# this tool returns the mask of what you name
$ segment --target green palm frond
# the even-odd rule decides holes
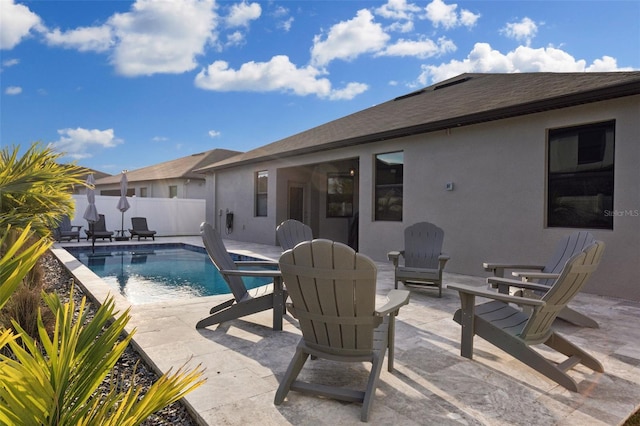
[[[33,143],[22,156],[18,156],[20,147],[4,148],[0,151],[0,229],[4,229],[8,223],[23,229],[28,223],[32,223],[32,227],[41,235],[48,235],[50,228],[56,225],[60,217],[65,214],[72,215],[75,204],[72,197],[72,190],[74,185],[84,185],[83,177],[86,173],[86,169],[73,164],[59,164],[58,160],[63,156],[38,143]]]
[[[40,257],[51,245],[49,241],[42,239],[36,243],[29,245],[29,240],[33,234],[29,225],[20,234],[9,225],[4,232],[0,232],[0,309],[4,306],[7,301],[14,291],[37,262]]]
[[[95,392],[130,343],[132,333],[121,339],[129,317],[129,310],[116,317],[115,304],[112,298],[107,299],[90,320],[84,297],[77,310],[73,298],[63,305],[57,295],[43,295],[47,304],[56,316],[56,324],[52,336],[48,336],[39,314],[39,326],[42,349],[14,323],[20,334],[23,346],[9,336],[0,335],[0,343],[5,342],[13,352],[14,359],[0,354],[0,401],[0,420],[13,424],[68,425],[137,425],[154,412],[176,401],[203,383],[201,366],[192,371],[180,369],[173,375],[165,374],[141,397],[139,388],[132,386],[125,393],[114,387],[105,395]],[[74,312],[78,312],[78,318],[74,318]]]

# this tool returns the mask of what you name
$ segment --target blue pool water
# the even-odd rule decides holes
[[[116,290],[126,297],[132,304],[142,304],[168,300],[185,299],[230,293],[228,286],[211,261],[203,248],[184,244],[153,244],[155,245],[96,246],[94,253],[90,247],[69,247],[65,249]],[[270,278],[243,277],[246,287],[251,289],[271,282]],[[234,260],[255,260],[257,259],[233,254]]]

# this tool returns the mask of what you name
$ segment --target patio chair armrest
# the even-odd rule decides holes
[[[233,263],[235,263],[237,267],[250,266],[278,266],[278,262],[276,261],[262,260],[264,261],[237,261]]]
[[[544,300],[514,296],[485,289],[461,284],[449,284],[446,288],[455,290],[460,293],[469,294],[494,300],[521,305],[536,306],[542,306],[546,304]]]
[[[439,269],[443,270],[448,260],[450,260],[450,256],[446,254],[442,253],[438,258],[439,264]]]
[[[561,275],[557,273],[544,273],[540,272],[520,271],[515,271],[511,273],[514,277],[518,277],[525,281],[531,279],[556,279]]]
[[[383,316],[387,315],[392,312],[399,310],[401,306],[407,305],[409,303],[410,293],[408,290],[402,290],[394,289],[387,294],[388,302],[380,308],[376,308],[375,312],[376,316]]]
[[[494,262],[483,262],[483,268],[487,271],[492,272],[496,276],[503,277],[505,268],[506,269],[535,270],[540,271],[544,269],[544,266],[539,265],[523,264],[496,263]]]
[[[272,277],[274,278],[282,276],[281,271],[277,270],[220,270],[220,273],[224,275],[235,276],[241,276],[262,277]]]
[[[535,283],[517,280],[497,277],[487,277],[487,283],[491,285],[493,288],[507,286],[511,286],[523,289],[536,290],[543,291],[545,292],[549,290],[549,286],[539,284]]]
[[[399,258],[401,254],[401,252],[399,251],[391,251],[387,253],[388,260],[389,260],[393,263],[394,267],[397,267],[398,266]]]
[[[81,230],[83,226],[79,225],[73,225],[71,226],[72,230],[75,228],[77,228],[77,231],[80,232],[80,230]]]

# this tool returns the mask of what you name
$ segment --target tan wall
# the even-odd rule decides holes
[[[616,119],[614,207],[616,211],[631,213],[614,218],[614,230],[592,230],[593,234],[607,244],[603,262],[585,291],[640,301],[640,218],[632,213],[640,208],[640,96],[620,99],[459,128],[299,157],[219,172],[216,178],[216,192],[209,199],[221,208],[231,208],[236,214],[236,229],[230,238],[275,245],[275,228],[286,208],[286,196],[282,197],[284,177],[278,186],[278,169],[304,165],[330,163],[353,157],[359,158],[360,251],[382,262],[388,251],[402,248],[402,229],[413,223],[426,220],[436,223],[445,230],[445,249],[451,256],[447,271],[479,276],[486,275],[481,266],[483,261],[544,262],[561,238],[575,229],[545,228],[546,130]],[[404,222],[376,222],[372,221],[374,155],[395,150],[404,150]],[[253,172],[269,169],[269,217],[254,218]],[[318,205],[320,237],[327,235],[330,226],[324,217],[324,205]],[[445,184],[454,182],[454,191],[445,191]]]

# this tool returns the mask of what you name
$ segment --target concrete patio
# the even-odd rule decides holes
[[[580,393],[568,391],[483,340],[477,337],[473,361],[459,356],[460,326],[451,319],[460,304],[457,292],[444,290],[441,300],[432,289],[412,291],[410,304],[402,308],[397,321],[395,373],[383,369],[370,420],[372,425],[619,425],[640,407],[640,303],[579,293],[571,305],[599,321],[600,329],[579,328],[557,319],[555,328],[571,340],[594,355],[604,365],[605,373],[601,374],[579,365],[569,373],[578,382]],[[281,407],[273,404],[274,394],[301,335],[293,318],[286,315],[283,331],[271,331],[271,311],[200,330],[195,329],[196,322],[206,316],[211,307],[230,297],[226,295],[201,298],[193,301],[167,302],[133,306],[129,329],[137,329],[133,341],[141,354],[160,372],[178,368],[186,362],[193,367],[201,363],[206,369],[207,383],[187,396],[185,403],[202,425],[337,425],[360,424],[360,405],[306,396],[292,391]],[[368,374],[368,364],[348,366],[317,360],[307,362],[302,376],[325,382],[351,385],[365,382]],[[79,243],[55,244],[53,251],[96,300],[102,301],[112,289],[60,247]],[[280,253],[279,247],[225,240],[228,251],[277,260]],[[390,263],[378,262],[378,294],[380,302],[393,286],[393,271]],[[461,283],[485,286],[484,278],[445,273],[445,283]],[[203,246],[199,237],[159,238],[155,243],[178,241]],[[130,305],[123,296],[115,295],[118,311],[123,311]]]

